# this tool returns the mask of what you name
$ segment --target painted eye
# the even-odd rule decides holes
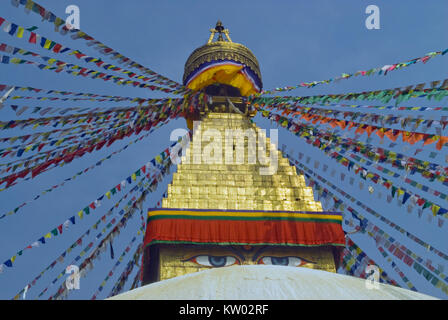
[[[200,255],[202,256],[197,256],[190,259],[189,260],[196,263],[200,265],[212,267],[221,267],[230,266],[235,264],[239,264],[238,260],[235,258],[231,256],[218,256],[204,255]]]
[[[279,257],[267,256],[265,257],[264,257],[259,260],[259,264],[272,265],[291,266],[296,267],[301,266],[308,263],[313,263],[298,257]]]

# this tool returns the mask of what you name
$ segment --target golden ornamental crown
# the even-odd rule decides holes
[[[259,64],[254,54],[245,46],[231,41],[228,29],[223,28],[221,21],[218,21],[215,28],[210,30],[211,34],[207,43],[193,51],[187,60],[184,71],[183,80],[184,84],[189,75],[197,69],[201,65],[207,62],[219,60],[232,60],[243,64],[250,68],[258,77],[261,82],[261,74]],[[217,41],[213,41],[213,40],[217,32],[219,34]],[[224,39],[223,35],[225,36],[226,40]]]

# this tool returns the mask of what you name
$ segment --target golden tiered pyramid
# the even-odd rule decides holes
[[[283,157],[281,153],[261,129],[251,122],[249,118],[241,114],[231,113],[208,113],[195,130],[190,146],[173,176],[173,181],[168,187],[168,196],[163,201],[162,208],[214,209],[286,211],[322,211],[321,203],[314,200],[312,188],[306,186],[304,176],[296,174],[296,167],[289,165],[289,160]],[[255,155],[256,164],[249,164],[247,160],[251,151],[248,145],[249,139],[245,139],[243,144],[239,144],[233,139],[230,150],[233,154],[233,164],[226,164],[225,155],[227,146],[224,138],[228,129],[245,131],[250,128],[264,139],[257,139],[257,152],[267,152],[267,159],[272,151],[277,153],[278,165],[274,174],[268,175],[260,175],[260,168],[267,168],[261,163]],[[214,163],[208,164],[204,150],[208,144],[202,141],[202,133],[211,129],[219,130],[221,140],[217,141],[221,147],[222,154],[218,158],[218,164]],[[237,154],[243,154],[245,161],[241,164],[237,164]],[[267,141],[266,145],[260,145],[260,141]]]

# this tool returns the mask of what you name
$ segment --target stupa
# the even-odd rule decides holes
[[[246,47],[231,40],[228,30],[218,21],[206,44],[193,51],[186,63],[183,83],[192,90],[204,92],[208,98],[203,105],[186,115],[188,128],[193,131],[192,140],[181,159],[161,208],[149,210],[145,237],[142,275],[143,285],[168,279],[207,269],[238,265],[268,265],[311,268],[335,273],[338,267],[340,250],[346,244],[341,224],[342,216],[336,212],[324,212],[320,202],[314,200],[312,188],[306,186],[304,177],[297,174],[296,170],[277,148],[275,142],[277,138],[274,131],[268,138],[265,130],[259,128],[251,121],[256,112],[245,98],[262,90],[262,80],[259,64],[253,53]]]

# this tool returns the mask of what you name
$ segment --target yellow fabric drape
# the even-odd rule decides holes
[[[229,85],[238,88],[242,96],[248,96],[257,92],[253,85],[251,81],[244,76],[241,72],[244,66],[228,65],[220,65],[211,68],[202,72],[191,81],[187,86],[188,88],[196,91],[201,89],[214,83],[220,83]]]

